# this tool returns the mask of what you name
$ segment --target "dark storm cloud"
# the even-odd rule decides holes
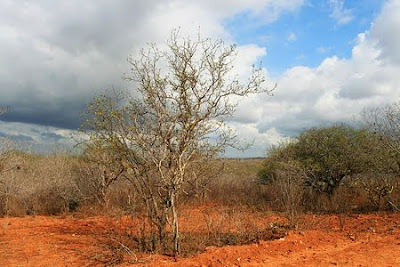
[[[74,129],[80,126],[79,118],[88,102],[98,93],[112,87],[118,88],[125,87],[121,80],[122,73],[128,70],[126,59],[136,45],[145,39],[143,34],[139,34],[141,27],[145,25],[148,15],[155,7],[155,1],[95,1],[48,1],[26,2],[13,1],[0,3],[0,29],[2,33],[0,37],[0,106],[11,106],[11,111],[0,119],[9,122],[20,122]]]
[[[33,98],[31,103],[27,103],[18,99],[6,103],[11,106],[11,110],[0,118],[2,121],[11,122],[18,122],[31,123],[40,125],[51,126],[70,129],[77,129],[81,124],[81,116],[84,112],[86,107],[86,103],[91,99],[87,97],[76,97],[78,98],[68,97],[67,99],[56,102],[58,99],[41,99],[37,101]]]

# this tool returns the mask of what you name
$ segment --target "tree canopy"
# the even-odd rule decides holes
[[[304,176],[304,186],[309,186],[320,192],[331,194],[338,188],[343,178],[347,176],[351,176],[360,173],[374,171],[389,172],[396,168],[395,160],[389,156],[388,151],[381,145],[379,137],[372,134],[369,130],[343,125],[336,125],[328,127],[314,128],[301,132],[295,141],[273,149],[266,161],[263,169],[259,175],[262,181],[266,182],[276,178],[274,174],[278,167],[280,162],[290,160],[299,162]]]

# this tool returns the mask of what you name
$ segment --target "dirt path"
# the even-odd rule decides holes
[[[400,266],[400,214],[388,215],[360,215],[348,219],[344,231],[339,231],[334,225],[316,226],[316,230],[310,230],[299,232],[292,232],[282,240],[268,241],[263,241],[258,244],[217,248],[213,247],[208,248],[206,252],[191,258],[181,259],[176,263],[171,258],[155,255],[148,257],[146,262],[135,266]],[[100,233],[104,233],[107,229],[107,219],[98,217],[79,219],[71,217],[66,218],[37,216],[21,218],[0,218],[0,266],[101,266],[105,265],[95,259],[104,252],[105,247],[101,245],[96,236]],[[335,218],[329,218],[324,222],[334,222]]]

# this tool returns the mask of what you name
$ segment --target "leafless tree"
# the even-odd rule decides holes
[[[363,123],[376,134],[380,136],[383,142],[392,152],[398,156],[400,156],[400,102],[396,102],[385,106],[373,109],[367,109],[363,111],[362,116],[362,123]],[[400,160],[399,163],[400,166]]]
[[[100,144],[97,142],[86,144],[82,157],[83,161],[81,167],[82,175],[90,175],[92,179],[89,183],[88,179],[81,181],[95,190],[95,197],[99,202],[99,203],[105,207],[107,206],[107,192],[110,186],[118,179],[123,176],[126,170],[125,166],[123,165],[123,161],[119,151],[115,150],[115,147],[104,146],[104,144]]]
[[[388,153],[386,153],[385,164],[388,157],[395,162],[386,174],[380,175],[383,177],[378,181],[366,182],[365,180],[362,184],[372,199],[376,199],[375,203],[378,207],[381,199],[385,199],[388,204],[394,209],[398,211],[400,210],[398,206],[394,204],[390,196],[396,184],[398,184],[398,179],[387,179],[387,177],[397,176],[398,178],[400,173],[400,102],[394,102],[383,107],[379,107],[374,109],[367,109],[363,111],[362,116],[361,123],[372,131],[376,135],[377,135]],[[384,160],[381,160],[381,165],[383,165]]]
[[[3,172],[6,167],[4,165],[5,161],[4,156],[8,150],[9,148],[9,144],[10,144],[9,140],[8,140],[1,138],[0,141],[1,141],[0,148],[0,173]],[[7,112],[8,110],[8,108],[4,107],[0,107],[0,116]]]
[[[92,141],[100,141],[118,149],[127,170],[126,175],[146,204],[148,216],[158,230],[158,238],[153,242],[155,248],[157,241],[163,247],[166,234],[166,225],[170,224],[173,236],[173,251],[175,258],[179,253],[179,229],[177,203],[179,195],[188,176],[187,169],[199,160],[210,159],[217,156],[228,146],[236,145],[235,134],[226,124],[225,120],[234,113],[238,97],[253,93],[270,92],[275,88],[267,88],[262,68],[254,66],[248,81],[243,83],[238,76],[232,74],[233,64],[237,48],[233,45],[226,45],[220,40],[203,39],[200,35],[196,39],[184,38],[179,35],[179,31],[173,31],[164,48],[151,44],[137,55],[128,58],[132,73],[125,75],[125,80],[134,84],[135,88],[134,93],[118,94],[114,97],[102,95],[89,105],[89,111],[92,117],[87,121],[91,130],[89,134]]]

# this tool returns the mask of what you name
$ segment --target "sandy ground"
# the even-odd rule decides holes
[[[205,252],[189,258],[181,258],[176,262],[170,257],[158,255],[145,255],[137,256],[144,261],[132,266],[400,266],[400,214],[382,214],[354,215],[346,217],[343,230],[339,226],[339,218],[335,216],[312,216],[312,230],[292,231],[283,238],[271,241],[262,241],[257,244],[240,246],[214,247],[208,247]],[[0,218],[0,266],[102,266],[107,265],[97,260],[104,254],[105,247],[101,245],[97,236],[102,233],[106,233],[109,226],[109,219],[104,217],[75,218],[71,215],[64,217],[48,217]]]

